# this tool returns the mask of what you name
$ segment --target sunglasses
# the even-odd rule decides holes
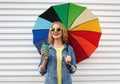
[[[51,31],[57,31],[58,32],[62,30],[62,28],[51,28]]]

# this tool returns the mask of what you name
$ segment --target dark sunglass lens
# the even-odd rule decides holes
[[[51,31],[54,31],[56,29],[52,28]]]
[[[60,31],[62,29],[58,28],[57,27],[57,31]]]

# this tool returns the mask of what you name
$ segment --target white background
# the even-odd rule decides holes
[[[120,84],[120,0],[0,0],[0,84],[44,84],[44,77],[41,77],[38,71],[37,72],[37,67],[39,63],[39,60],[40,56],[32,42],[33,37],[32,33],[32,29],[38,16],[51,6],[57,4],[59,4],[67,2],[71,2],[84,6],[88,7],[99,19],[100,21],[100,25],[103,33],[100,42],[99,46],[95,52],[93,53],[91,58],[83,61],[77,65],[78,69],[76,73],[72,76],[73,80],[73,84]]]

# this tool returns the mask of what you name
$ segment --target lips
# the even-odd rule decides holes
[[[54,36],[58,36],[60,34],[58,33],[53,33]]]

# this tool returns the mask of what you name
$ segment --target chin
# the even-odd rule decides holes
[[[58,39],[62,37],[60,36],[53,36],[54,39]]]
[[[59,39],[61,37],[52,37],[55,39]]]

